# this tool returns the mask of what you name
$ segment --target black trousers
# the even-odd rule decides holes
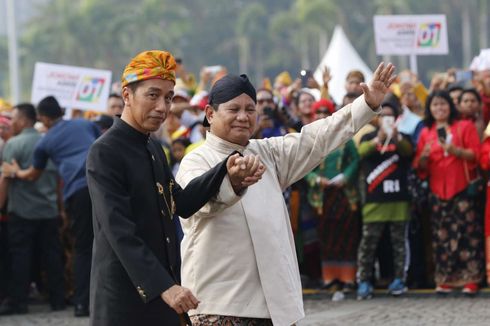
[[[10,275],[11,265],[9,249],[8,240],[8,221],[0,221],[0,300],[8,296],[8,292],[9,290],[8,286],[10,282]]]
[[[88,307],[89,303],[90,275],[92,255],[93,237],[92,207],[89,192],[87,187],[79,190],[66,201],[66,212],[70,221],[71,227],[74,237],[74,273],[75,291],[73,300],[75,304],[81,304]]]
[[[9,220],[9,242],[11,257],[11,264],[12,268],[10,294],[11,298],[14,303],[23,305],[27,303],[27,299],[31,277],[33,254],[35,245],[42,258],[41,262],[47,274],[49,298],[51,305],[57,305],[64,304],[64,271],[60,238],[59,231],[59,217],[39,220],[30,220],[14,215],[10,215]]]

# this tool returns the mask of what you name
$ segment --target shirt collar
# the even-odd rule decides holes
[[[206,134],[206,143],[214,149],[215,149],[219,151],[228,154],[231,152],[236,151],[243,153],[247,146],[244,146],[226,141],[208,131]]]
[[[30,127],[28,128],[24,128],[19,134],[19,135],[24,134],[37,133],[37,131],[34,127]]]
[[[126,135],[131,139],[144,143],[147,143],[149,139],[149,134],[142,133],[131,126],[128,123],[121,119],[115,116],[113,125],[111,128],[122,132]]]

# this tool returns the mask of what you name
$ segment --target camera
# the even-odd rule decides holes
[[[274,115],[274,112],[272,108],[270,107],[265,107],[263,110],[263,114],[269,118],[272,119]]]

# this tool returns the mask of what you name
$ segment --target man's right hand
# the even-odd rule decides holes
[[[162,293],[161,297],[165,303],[166,303],[179,314],[185,313],[192,309],[197,309],[199,302],[192,293],[189,289],[183,287],[178,285],[174,285]]]
[[[366,102],[373,110],[377,110],[381,104],[391,85],[397,76],[393,75],[395,68],[391,63],[385,66],[384,63],[380,63],[380,64],[377,68],[373,74],[373,77],[369,84],[363,83],[360,84],[364,94],[364,98]]]

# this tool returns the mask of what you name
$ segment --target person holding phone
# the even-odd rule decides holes
[[[286,132],[284,118],[280,112],[278,112],[277,106],[272,91],[265,88],[257,89],[257,101],[256,108],[258,115],[257,128],[253,137],[257,139],[262,138],[267,138],[284,135]]]
[[[428,97],[426,108],[426,126],[421,133],[413,164],[422,178],[428,178],[430,191],[429,198],[429,204],[431,208],[432,239],[435,265],[435,273],[436,293],[449,293],[456,287],[463,287],[463,293],[470,295],[476,294],[483,277],[483,233],[480,213],[475,204],[475,195],[471,190],[477,175],[477,167],[480,150],[480,142],[477,131],[473,123],[465,120],[458,120],[458,112],[448,92],[444,91],[436,91]]]

